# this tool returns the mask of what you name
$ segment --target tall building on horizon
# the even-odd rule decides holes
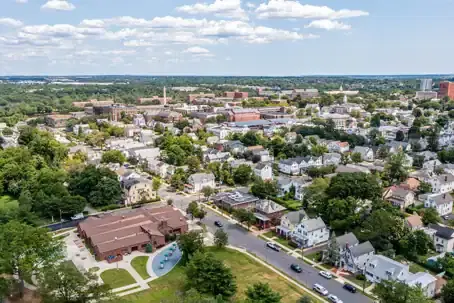
[[[432,79],[421,79],[420,84],[420,90],[423,91],[431,91],[432,89],[433,82]]]
[[[438,97],[441,98],[446,97],[446,96],[454,100],[454,82],[444,81],[445,82],[440,82],[439,87],[439,92]]]

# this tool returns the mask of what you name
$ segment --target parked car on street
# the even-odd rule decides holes
[[[322,286],[321,285],[316,283],[316,284],[313,285],[313,290],[319,293],[324,296],[327,296],[328,294],[328,293],[327,289]]]
[[[301,273],[302,271],[302,269],[300,265],[296,264],[291,264],[290,268],[294,271],[298,273]]]
[[[323,277],[327,279],[331,279],[332,278],[332,274],[328,272],[324,271],[321,271],[319,274]]]
[[[347,283],[343,285],[343,288],[351,292],[352,293],[356,293],[356,288],[352,285]]]
[[[336,296],[332,294],[331,294],[327,297],[331,302],[336,303],[343,303],[343,301],[341,300]]]
[[[222,222],[218,221],[216,221],[215,220],[214,225],[218,227],[223,227],[223,226]]]
[[[266,246],[278,252],[280,251],[280,247],[276,244],[272,242],[268,242],[267,241]]]

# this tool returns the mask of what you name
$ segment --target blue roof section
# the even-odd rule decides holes
[[[252,121],[236,122],[235,121],[235,125],[238,127],[242,127],[247,126],[247,127],[254,126],[259,126],[272,125],[273,123],[268,120],[256,120]]]

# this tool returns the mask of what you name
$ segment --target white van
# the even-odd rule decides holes
[[[313,290],[314,290],[319,293],[323,295],[323,296],[327,296],[329,293],[324,287],[319,284],[314,284],[313,286]]]

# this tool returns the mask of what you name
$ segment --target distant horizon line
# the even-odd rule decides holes
[[[409,74],[404,73],[400,74],[313,74],[291,75],[213,75],[175,74],[59,74],[55,75],[45,74],[24,74],[0,75],[0,78],[29,77],[33,78],[44,77],[54,78],[69,77],[252,77],[277,78],[296,77],[294,78],[303,77],[428,77],[432,76],[443,77],[454,77],[454,73],[445,73]]]

